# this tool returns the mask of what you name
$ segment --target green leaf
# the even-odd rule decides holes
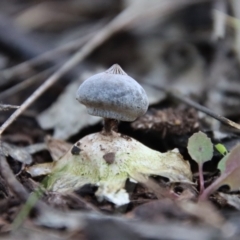
[[[208,136],[202,132],[197,132],[190,137],[188,141],[188,146],[187,146],[189,154],[190,154],[191,158],[201,165],[205,162],[211,160],[213,156],[213,145],[210,139],[210,138],[206,137]]]
[[[223,155],[223,156],[227,155],[228,152],[226,148],[223,144],[218,143],[218,144],[215,145],[215,147],[219,153]]]

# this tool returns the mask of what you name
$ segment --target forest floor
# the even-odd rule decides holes
[[[100,240],[195,239],[239,239],[240,229],[240,180],[238,172],[240,168],[239,142],[240,118],[240,17],[239,13],[240,5],[237,0],[121,0],[67,0],[0,0],[0,151],[0,239],[66,239]],[[76,100],[76,92],[82,82],[94,74],[101,73],[116,63],[143,87],[149,99],[148,111],[133,122],[120,121],[113,134],[124,145],[112,145],[103,157],[93,151],[99,139],[81,147],[89,134],[98,133],[106,140],[103,129],[104,122],[102,118],[89,115],[85,106]],[[106,180],[102,186],[100,172],[103,167],[115,171],[119,160],[118,152],[125,152],[130,149],[128,153],[134,163],[134,174],[127,161],[123,164],[124,186],[116,187],[114,178]],[[90,161],[102,158],[94,165],[84,165],[84,153]],[[162,152],[159,162],[147,157],[156,152]],[[139,144],[141,150],[137,151],[135,159],[133,144]],[[194,141],[191,148],[190,136],[200,137]],[[62,162],[68,163],[58,172]],[[128,202],[117,205],[118,200]],[[142,150],[144,144],[149,150]]]

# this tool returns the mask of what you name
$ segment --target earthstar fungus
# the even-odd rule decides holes
[[[112,128],[116,127],[117,121],[126,121],[131,122],[135,120],[139,117],[143,115],[147,110],[149,105],[147,96],[145,90],[132,78],[126,74],[118,64],[114,64],[113,66],[106,71],[102,73],[96,74],[92,76],[83,82],[78,89],[76,97],[78,101],[86,106],[87,110],[90,115],[99,116],[104,118],[104,129],[107,131]]]
[[[147,111],[148,105],[148,99],[144,90],[134,79],[130,77],[123,71],[119,65],[115,64],[110,69],[105,72],[94,75],[82,83],[77,92],[77,99],[86,106],[89,114],[104,117],[104,131],[88,135],[78,141],[72,147],[64,156],[57,161],[50,163],[39,164],[28,168],[28,172],[34,176],[49,174],[47,181],[46,188],[52,191],[65,192],[76,190],[86,184],[92,184],[98,186],[98,190],[95,194],[99,200],[105,199],[112,202],[118,206],[125,204],[129,202],[129,196],[124,187],[127,179],[143,182],[151,175],[167,177],[171,182],[191,182],[192,176],[189,163],[183,159],[180,153],[175,149],[164,154],[149,148],[132,138],[116,132],[118,121],[133,121]]]

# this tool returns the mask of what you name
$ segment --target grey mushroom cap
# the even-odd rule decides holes
[[[137,118],[142,115],[147,111],[149,103],[148,102],[148,98],[145,91],[134,79],[129,76],[123,71],[119,65],[115,64],[109,69],[105,72],[94,75],[89,78],[82,83],[77,91],[77,95],[76,96],[78,101],[86,106],[87,110],[90,115],[99,116],[105,118],[115,119],[123,121],[133,121]]]

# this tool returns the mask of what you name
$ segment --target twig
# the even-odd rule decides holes
[[[211,110],[205,107],[190,99],[182,95],[181,93],[166,89],[163,87],[161,87],[149,84],[149,86],[154,87],[154,88],[164,92],[169,96],[175,99],[179,100],[184,103],[210,116],[224,124],[234,128],[238,130],[240,130],[240,124],[234,122],[226,118],[215,113]]]
[[[0,100],[4,99],[15,94],[20,91],[26,89],[26,88],[34,83],[42,80],[49,76],[50,73],[51,75],[56,68],[57,67],[52,67],[35,75],[29,78],[24,81],[19,83],[8,89],[0,93]]]
[[[18,109],[19,107],[20,106],[12,105],[4,104],[0,104],[0,111],[5,111],[14,109]]]
[[[180,1],[176,0],[169,1],[165,0],[160,2],[157,6],[155,1],[151,5],[150,1],[146,9],[146,4],[149,1],[143,1],[140,7],[140,11],[136,11],[136,7],[139,7],[139,5],[133,4],[123,11],[118,15],[108,24],[102,29],[88,42],[70,59],[58,70],[52,75],[19,107],[19,109],[14,112],[0,128],[0,136],[8,126],[24,111],[41,95],[65,74],[78,64],[88,56],[98,47],[113,35],[118,32],[129,27],[133,24],[138,24],[144,19],[152,17],[153,18],[160,15],[163,17],[171,12],[184,6],[191,3],[201,2],[201,0],[184,0]]]

